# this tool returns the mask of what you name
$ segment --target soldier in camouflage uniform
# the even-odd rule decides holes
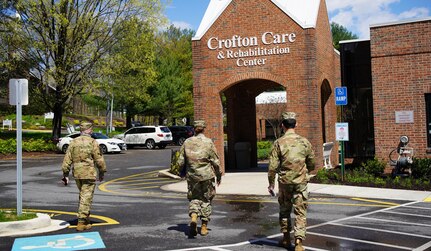
[[[290,239],[291,223],[290,215],[293,205],[295,217],[294,231],[295,245],[295,251],[299,251],[304,250],[301,242],[305,239],[306,231],[306,217],[308,193],[308,171],[315,169],[314,157],[314,153],[310,142],[305,138],[295,133],[296,121],[296,114],[292,112],[286,112],[282,114],[282,126],[285,132],[283,136],[275,141],[272,150],[270,154],[268,176],[269,185],[268,190],[273,192],[276,173],[278,176],[279,192],[278,196],[279,208],[279,218],[281,230],[284,236],[279,245],[288,249],[291,245]]]
[[[177,162],[180,168],[184,170],[182,173],[186,174],[188,188],[188,192],[187,196],[189,201],[189,216],[191,217],[190,230],[190,236],[197,236],[197,218],[200,217],[202,224],[200,235],[204,236],[208,234],[208,230],[207,226],[212,212],[212,208],[211,203],[216,193],[215,184],[219,185],[221,181],[220,163],[219,158],[216,152],[215,146],[212,141],[203,134],[205,126],[205,123],[202,119],[194,122],[195,132],[195,136],[188,138],[181,147],[179,157]]]
[[[92,124],[87,122],[80,123],[81,136],[78,137],[71,142],[67,150],[65,157],[63,161],[62,168],[64,179],[68,178],[72,165],[73,167],[73,176],[79,190],[79,202],[77,231],[83,231],[91,228],[90,220],[89,219],[91,206],[96,185],[97,169],[99,174],[99,181],[103,181],[104,175],[106,171],[106,165],[103,157],[99,149],[99,146],[96,140],[91,137],[92,129]]]

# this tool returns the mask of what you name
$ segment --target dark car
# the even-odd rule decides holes
[[[194,130],[192,126],[170,126],[169,128],[172,134],[174,143],[181,146],[187,138],[188,138],[194,135]]]

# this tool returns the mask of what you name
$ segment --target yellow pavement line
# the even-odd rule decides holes
[[[391,206],[399,206],[400,204],[389,202],[382,201],[376,200],[372,200],[360,198],[350,198],[353,200],[368,202],[378,203],[379,204],[383,204]]]
[[[152,173],[159,172],[157,171],[151,171],[153,172],[143,173],[137,174],[123,177],[107,181],[98,186],[98,188],[102,191],[109,192],[108,188],[107,190],[106,187],[106,186],[112,183],[117,182],[122,180],[126,180],[132,177],[134,177],[146,175]]]
[[[161,186],[148,186],[150,187],[145,187],[131,188],[127,187],[129,188],[123,188],[120,190],[140,190],[152,188],[157,188]]]
[[[172,181],[172,179],[166,178],[161,178],[157,179],[137,179],[120,181],[114,182],[117,184],[122,184],[136,182],[143,180],[161,181],[165,181],[167,180]]]
[[[113,225],[120,224],[119,222],[111,218],[103,216],[92,214],[91,214],[90,218],[93,218],[98,219],[103,221],[105,222],[100,223],[96,223],[92,224],[92,226],[96,226]],[[52,214],[57,216],[60,215],[72,215],[76,216],[77,213],[75,212],[70,212],[53,210],[33,209],[23,209],[23,211],[27,211],[36,212]],[[74,228],[77,226],[69,226],[69,228]]]
[[[152,184],[167,183],[175,183],[172,181],[150,181],[146,182],[142,182],[130,184],[124,185],[121,186],[126,187],[127,187],[139,185]]]
[[[431,196],[428,197],[423,200],[423,202],[431,202]]]

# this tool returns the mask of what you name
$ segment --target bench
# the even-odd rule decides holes
[[[331,157],[330,159],[331,154],[334,144],[333,142],[328,142],[323,144],[323,154],[324,168],[327,169],[332,169],[333,167],[331,163]]]
[[[12,130],[12,120],[6,119],[4,120],[3,121],[3,130],[6,125],[8,128],[8,130]]]

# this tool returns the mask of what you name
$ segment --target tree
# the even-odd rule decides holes
[[[280,125],[282,121],[282,114],[286,108],[286,101],[285,97],[280,96],[276,95],[272,95],[267,98],[263,103],[257,105],[256,110],[257,117],[265,119],[272,127],[275,138],[279,138],[281,135],[281,130]]]
[[[159,74],[158,83],[151,91],[152,97],[149,107],[150,111],[161,118],[161,120],[167,119],[169,121],[173,121],[177,118],[185,117],[190,119],[193,115],[193,96],[192,92],[193,88],[192,73],[192,58],[191,41],[194,31],[187,29],[180,29],[171,25],[167,30],[159,34],[157,38],[157,58],[156,63]]]
[[[132,18],[128,20],[123,20],[117,28],[116,42],[111,51],[104,59],[100,65],[100,71],[99,75],[104,76],[100,81],[102,90],[109,95],[113,95],[116,103],[121,104],[123,108],[126,108],[127,114],[127,127],[131,127],[132,116],[144,112],[150,100],[149,88],[153,87],[156,83],[157,77],[157,73],[154,61],[156,59],[154,38],[155,30],[150,23],[141,20],[137,18]]]
[[[333,45],[335,49],[339,50],[340,46],[339,45],[339,41],[346,40],[356,39],[359,37],[358,36],[349,31],[344,27],[334,22],[332,22],[331,25],[331,30],[333,41]]]
[[[19,54],[19,58],[31,63],[32,68],[27,74],[37,80],[37,93],[43,100],[47,108],[54,113],[52,137],[60,138],[62,118],[65,107],[71,98],[88,89],[92,79],[97,77],[95,73],[95,65],[115,44],[116,30],[114,29],[120,21],[136,17],[154,24],[158,22],[162,6],[159,0],[26,0],[16,0],[14,7],[21,17],[20,29],[13,29],[14,35],[18,36],[23,43],[14,52]]]

